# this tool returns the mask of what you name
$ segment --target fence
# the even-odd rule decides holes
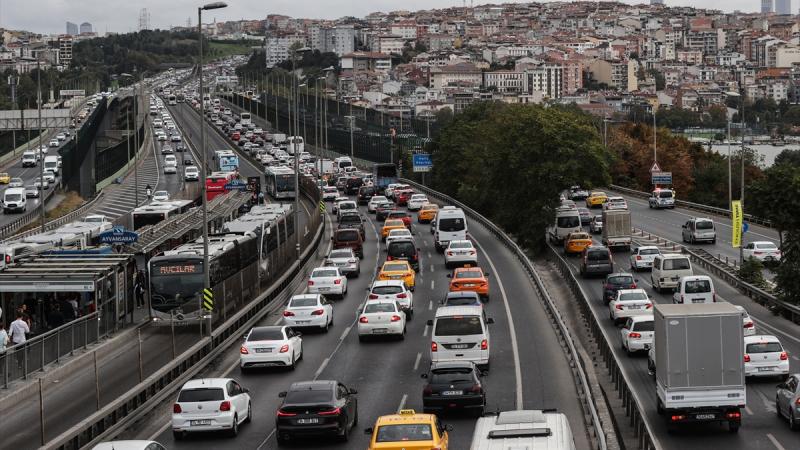
[[[107,110],[107,101],[105,98],[100,101],[91,114],[86,119],[80,130],[76,132],[75,138],[63,146],[60,152],[62,156],[62,184],[66,186],[68,190],[81,192],[81,183],[82,173],[81,169],[88,152],[92,148],[95,137]]]
[[[100,183],[115,174],[131,160],[136,151],[134,143],[134,133],[131,133],[126,139],[111,147],[101,150],[99,150],[95,161],[95,179]],[[144,143],[145,128],[144,124],[138,129],[138,142]]]
[[[52,230],[60,226],[73,221],[90,211],[92,207],[96,205],[105,194],[101,192],[98,196],[86,203],[85,203],[77,209],[65,215],[45,223],[45,230],[47,231]],[[0,230],[0,240],[9,239],[18,239],[37,234],[41,232],[41,228],[36,228],[7,237]],[[33,216],[38,217],[38,212]],[[52,190],[47,193],[50,194]]]

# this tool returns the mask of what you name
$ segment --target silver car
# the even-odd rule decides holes
[[[776,389],[776,409],[779,416],[786,417],[789,421],[789,425],[792,430],[800,430],[800,373],[796,373],[789,376],[786,381],[778,385]]]
[[[349,248],[333,249],[326,259],[323,265],[330,266],[334,266],[339,268],[340,272],[349,278],[358,277],[360,273],[360,260],[354,253],[352,249]]]

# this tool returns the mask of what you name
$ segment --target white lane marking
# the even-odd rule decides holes
[[[427,256],[428,258],[432,258],[432,256],[430,252],[427,252]],[[426,246],[428,244],[426,240],[425,242]]]
[[[435,285],[434,282],[434,280],[431,280],[430,286],[431,290],[433,290]]]
[[[403,394],[402,398],[399,405],[397,409],[397,413],[399,413],[404,407],[407,400],[408,395],[407,394]]]
[[[429,329],[429,325],[426,324],[426,325],[423,332],[423,337],[426,337],[428,334]]]
[[[257,448],[256,450],[261,450],[263,447],[275,433],[275,429],[274,427],[268,436],[267,436]]]
[[[792,355],[792,359],[796,361],[800,361],[800,358],[795,355]]]
[[[514,324],[507,297],[501,277],[499,276],[500,272],[496,269],[492,259],[479,243],[473,236],[474,243],[480,251],[484,254],[485,258],[496,278],[498,286],[501,292],[501,295],[508,322],[515,372],[516,394],[516,409],[522,409],[523,405],[522,379],[519,352],[517,338]]]
[[[420,363],[422,354],[421,353],[417,353],[415,361],[413,368],[413,371],[417,371]]]
[[[753,414],[752,410],[747,406],[744,407],[745,411],[747,414],[752,416]]]
[[[771,433],[767,433],[766,435],[768,439],[772,442],[776,449],[781,450],[785,450],[785,449],[777,440]]]
[[[432,263],[430,267],[430,272],[434,272],[434,267]]]
[[[774,327],[768,324],[761,320],[751,316],[753,320],[758,326],[766,328],[775,333],[781,334],[785,337],[798,343],[800,343],[800,339],[792,335]]]
[[[316,380],[329,363],[330,359],[328,356],[327,358],[325,358],[320,366],[315,373],[314,379],[316,382]]]
[[[345,339],[351,330],[352,326],[348,326],[344,331],[340,337],[339,340],[341,341]]]
[[[431,310],[433,309],[433,304],[432,300],[429,300],[429,302],[428,309]]]
[[[282,318],[283,317],[279,317],[271,324],[274,326],[278,325],[281,322]]]

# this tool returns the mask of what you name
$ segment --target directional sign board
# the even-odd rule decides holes
[[[99,240],[101,243],[112,244],[128,244],[136,242],[139,236],[136,232],[126,230],[124,227],[115,227],[110,230],[99,234]]]
[[[226,190],[247,190],[248,186],[248,183],[244,182],[245,181],[235,179],[225,185],[224,188]]]
[[[413,169],[414,172],[430,172],[432,167],[432,162],[429,154],[425,153],[417,153],[412,155],[412,159]]]
[[[653,172],[651,175],[652,180],[652,184],[659,185],[668,185],[672,184],[672,172]]]

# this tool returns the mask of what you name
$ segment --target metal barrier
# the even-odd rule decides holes
[[[439,201],[459,207],[472,219],[480,223],[486,228],[516,256],[528,274],[537,290],[538,295],[543,301],[545,307],[552,317],[558,333],[566,344],[571,367],[577,379],[576,384],[584,406],[591,418],[591,424],[597,443],[597,449],[603,450],[607,448],[605,433],[597,412],[596,401],[589,386],[584,365],[575,346],[573,338],[563,319],[561,314],[546,289],[538,273],[522,249],[506,234],[497,226],[477,212],[457,200],[408,179],[400,179],[401,182],[409,184],[419,191]],[[649,450],[654,447],[641,447]],[[647,437],[649,438],[649,429],[647,429]]]
[[[675,205],[694,210],[716,214],[721,216],[730,217],[731,213],[728,209],[721,208],[675,199]],[[639,191],[616,185],[610,185],[610,189],[616,191],[633,196],[641,198],[649,198],[651,193]],[[750,215],[751,214],[744,214],[743,218],[750,222],[759,224],[766,227],[772,227],[771,223],[769,220]]]
[[[0,228],[0,240],[4,240],[18,229],[29,224],[40,217],[41,213],[38,206],[37,207],[26,212],[18,218],[11,222],[1,227]],[[55,188],[46,191],[40,191],[40,197],[40,201],[46,203],[55,192]]]
[[[68,355],[73,355],[74,351],[80,348],[87,348],[88,344],[93,344],[107,336],[114,328],[103,321],[99,312],[94,312],[55,329],[30,339],[23,344],[9,347],[6,352],[0,355],[0,370],[2,374],[3,389],[7,389],[10,382],[20,379],[28,379],[28,376],[38,371],[43,371],[46,365],[60,362],[60,359]]]
[[[88,202],[85,203],[75,210],[65,215],[45,223],[45,230],[48,231],[52,230],[60,226],[73,221],[83,215],[99,202],[105,194],[102,192]],[[41,233],[40,227],[27,231],[15,234],[6,238],[2,238],[2,234],[0,231],[0,239],[18,239]]]

